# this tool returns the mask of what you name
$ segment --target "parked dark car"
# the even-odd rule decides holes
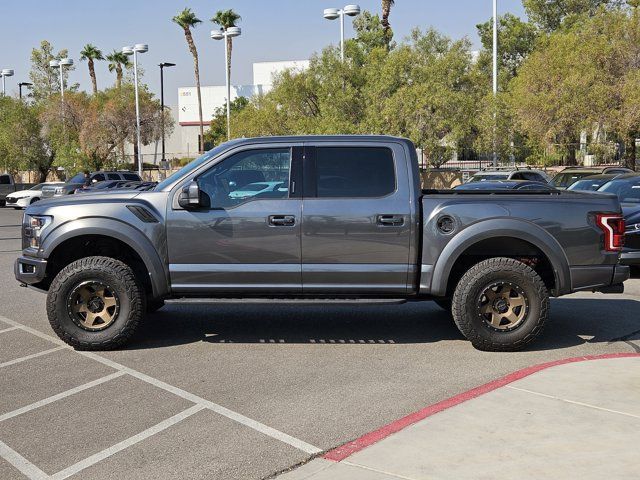
[[[606,174],[591,175],[578,180],[569,186],[566,190],[577,191],[596,191],[604,185],[610,181],[623,174],[611,173]]]
[[[577,181],[588,176],[600,174],[619,174],[634,173],[631,169],[619,166],[600,166],[596,167],[567,167],[553,177],[551,184],[557,188],[561,189],[565,189]]]
[[[640,265],[640,174],[628,174],[621,175],[602,186],[597,192],[612,193],[617,195],[621,205],[626,225],[625,242],[621,256],[621,263],[628,265]]]
[[[67,181],[62,186],[52,187],[45,186],[42,191],[42,199],[62,196],[75,193],[76,190],[85,186],[85,179],[83,173],[79,173]],[[89,178],[90,185],[100,182],[107,181],[116,181],[120,180],[129,181],[141,181],[140,177],[136,172],[126,171],[99,171],[90,173]]]
[[[493,180],[491,181],[479,181],[462,184],[455,187],[454,190],[481,190],[485,191],[492,190],[514,190],[537,191],[553,191],[557,189],[547,183],[538,182],[523,180]]]
[[[124,180],[114,180],[110,181],[105,181],[94,183],[88,186],[84,186],[75,190],[75,194],[80,194],[108,190],[112,189],[121,188],[125,185],[132,182]],[[141,182],[137,182],[138,184]]]

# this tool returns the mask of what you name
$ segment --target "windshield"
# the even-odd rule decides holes
[[[594,175],[594,172],[581,172],[583,173],[575,172],[570,173],[560,173],[555,176],[552,181],[552,185],[559,187],[568,187],[577,181],[587,176]]]
[[[493,180],[505,180],[509,177],[505,174],[489,174],[487,175],[476,175],[472,177],[469,181],[469,183],[477,182],[481,182]]]
[[[629,180],[616,180],[609,182],[600,188],[598,191],[603,192],[612,193],[617,195],[620,203],[640,203],[640,177]]]
[[[79,173],[67,181],[67,183],[84,183],[84,175],[83,173]]]
[[[216,156],[220,153],[228,148],[228,143],[223,143],[195,159],[168,177],[157,185],[153,190],[158,191],[162,190],[180,178],[188,174],[210,159]]]
[[[577,190],[584,191],[595,191],[608,181],[607,179],[582,179],[584,180],[579,180],[570,185],[567,189],[573,191]]]

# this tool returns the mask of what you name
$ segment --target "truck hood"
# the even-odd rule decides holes
[[[121,191],[119,192],[110,192],[88,193],[76,195],[67,195],[45,199],[35,203],[27,209],[27,214],[40,214],[49,207],[70,206],[75,206],[99,203],[108,203],[113,202],[118,203],[132,199],[139,195],[142,192],[134,191]]]

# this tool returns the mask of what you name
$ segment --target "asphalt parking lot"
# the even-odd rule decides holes
[[[13,277],[13,262],[20,249],[20,212],[0,208],[0,446],[0,479],[37,478],[169,478],[260,479],[273,475],[416,410],[526,366],[569,357],[620,352],[640,352],[640,279],[628,282],[626,295],[580,294],[552,301],[551,320],[542,338],[527,351],[516,353],[487,353],[475,351],[460,335],[446,313],[430,303],[380,306],[293,306],[270,304],[169,305],[148,318],[132,343],[122,351],[94,353],[76,352],[62,345],[47,324],[44,295],[19,286]]]

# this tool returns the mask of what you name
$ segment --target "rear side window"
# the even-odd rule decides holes
[[[107,179],[110,180],[120,180],[120,176],[117,174],[112,173],[108,173],[107,175]]]
[[[317,198],[344,197],[359,198],[368,197],[383,197],[395,191],[396,187],[395,169],[392,153],[390,149],[382,147],[317,147],[316,151],[316,176]]]
[[[9,184],[11,183],[9,175],[0,175],[0,184],[5,185]]]
[[[137,174],[129,173],[124,173],[122,174],[125,180],[135,181],[139,181],[140,179],[140,178]]]
[[[97,174],[92,177],[92,181],[96,182],[100,182],[105,180],[105,176],[102,174]]]

